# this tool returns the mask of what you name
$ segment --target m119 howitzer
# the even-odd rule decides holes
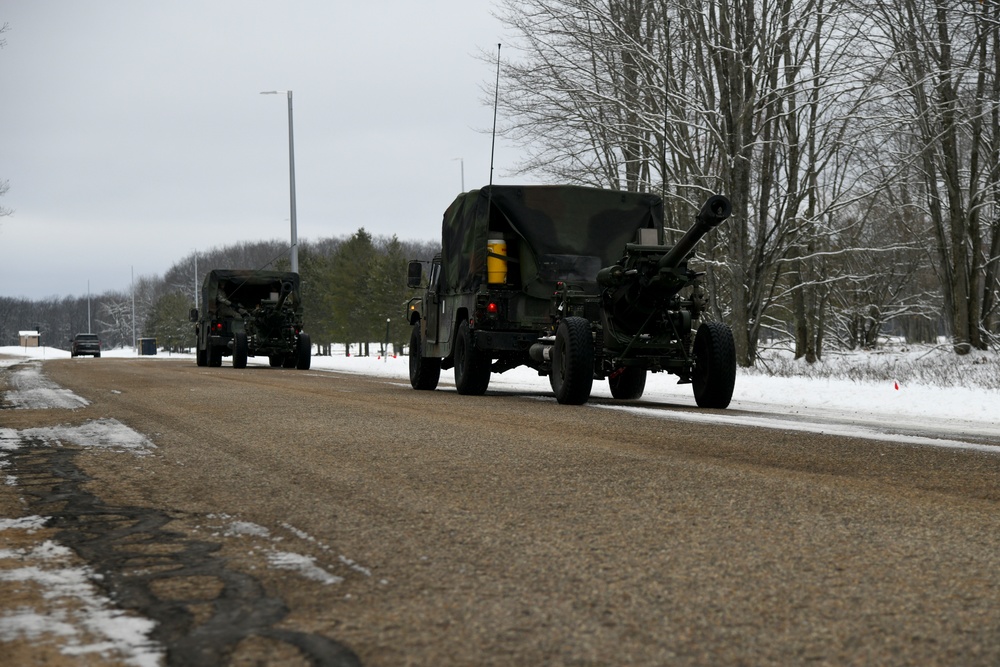
[[[735,349],[731,331],[726,325],[716,322],[701,322],[692,341],[693,327],[700,321],[705,305],[704,295],[699,279],[703,274],[689,269],[686,262],[702,238],[731,215],[731,204],[725,196],[715,195],[707,200],[692,226],[675,245],[627,243],[621,260],[598,271],[597,282],[602,289],[598,299],[598,323],[590,323],[594,334],[595,378],[608,377],[612,393],[617,398],[639,398],[644,390],[647,371],[678,374],[681,383],[693,383],[696,401],[700,407],[725,408],[730,402],[735,380]],[[561,301],[556,310],[573,314],[567,320],[585,311],[591,298],[565,288],[555,296]],[[559,376],[553,372],[552,381],[557,397],[565,393],[566,402],[573,403],[590,390],[585,378],[580,378],[578,388],[558,386]],[[568,342],[560,348],[558,331],[554,352],[563,351],[563,359],[553,361],[553,366],[564,367],[574,364],[572,346]],[[575,322],[567,322],[566,329],[582,326]],[[563,374],[572,380],[575,376],[567,370]]]
[[[454,367],[456,388],[460,394],[485,394],[491,375],[525,364],[548,376],[559,403],[578,404],[588,401],[594,380],[607,378],[614,398],[635,399],[642,396],[648,372],[668,372],[693,385],[696,402],[701,407],[726,408],[731,400],[735,381],[735,347],[730,329],[722,323],[701,321],[706,304],[699,273],[688,269],[687,260],[703,237],[732,214],[729,200],[721,194],[710,197],[698,214],[694,224],[673,247],[664,243],[662,200],[657,195],[565,186],[493,186],[461,195],[445,213],[441,255],[432,261],[426,285],[421,262],[410,263],[409,286],[425,288],[424,294],[407,302],[407,316],[412,325],[409,378],[414,389],[435,389],[441,369]]]
[[[199,366],[220,366],[224,356],[231,356],[235,368],[246,368],[248,357],[267,356],[270,365],[307,370],[311,364],[311,343],[309,335],[303,331],[303,312],[298,273],[273,271],[227,270],[211,270],[206,277],[202,291],[202,310],[192,309],[191,320],[196,323],[197,347],[197,362]]]

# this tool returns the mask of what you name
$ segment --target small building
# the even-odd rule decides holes
[[[19,345],[23,347],[39,347],[40,332],[36,331],[19,331]]]

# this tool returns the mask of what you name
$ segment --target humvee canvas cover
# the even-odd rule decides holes
[[[573,282],[590,291],[596,291],[596,275],[601,268],[616,263],[626,243],[635,242],[638,228],[656,229],[657,238],[662,241],[663,208],[660,197],[652,194],[630,193],[577,186],[499,186],[493,185],[458,196],[444,214],[442,240],[442,294],[472,292],[479,288],[485,276],[489,237],[501,233],[507,241],[511,281],[532,297],[548,299],[555,281]]]

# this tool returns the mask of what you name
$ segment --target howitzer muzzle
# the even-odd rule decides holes
[[[293,287],[291,282],[286,281],[281,284],[280,293],[278,301],[276,305],[276,309],[280,310],[283,306],[286,300],[292,292]]]
[[[668,252],[663,255],[657,263],[658,268],[671,268],[679,266],[693,250],[705,235],[729,217],[732,211],[731,202],[723,195],[712,195],[704,204],[696,219],[695,223]]]

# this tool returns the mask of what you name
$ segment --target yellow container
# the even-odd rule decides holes
[[[487,271],[489,284],[505,284],[507,277],[507,245],[505,240],[501,239],[492,239],[488,241],[488,251],[491,254],[487,256]]]

